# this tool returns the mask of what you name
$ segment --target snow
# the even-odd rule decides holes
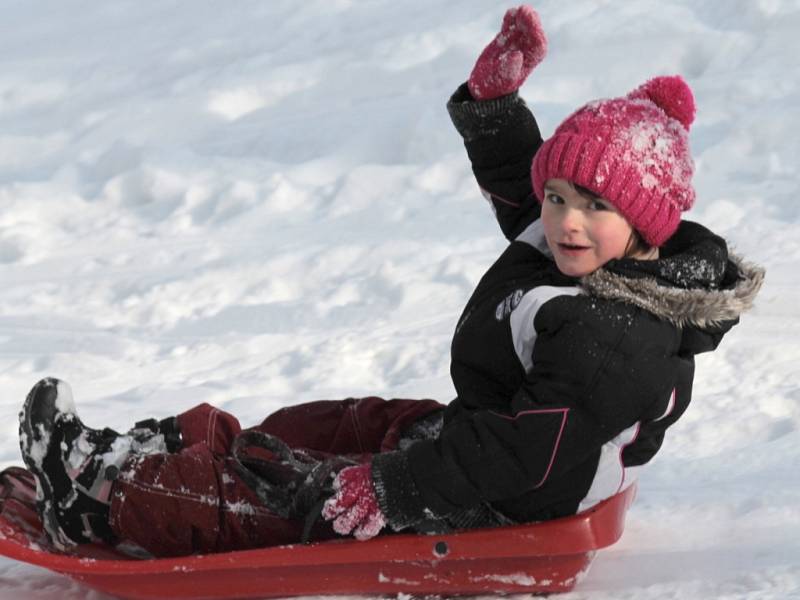
[[[71,388],[68,383],[69,382],[59,381],[56,387],[57,389],[57,394],[55,403],[55,407],[61,412],[67,415],[74,415],[77,411]]]
[[[0,397],[0,465],[20,464],[16,414],[35,381],[49,374],[71,382],[80,416],[88,425],[126,429],[142,418],[168,416],[204,400],[236,413],[248,425],[280,406],[304,400],[364,395],[450,399],[449,340],[461,310],[478,278],[502,250],[505,243],[473,180],[459,139],[450,124],[443,104],[500,26],[504,6],[479,0],[351,1],[343,0],[207,2],[29,2],[6,0],[0,25]],[[551,52],[522,89],[547,136],[565,116],[590,99],[622,95],[655,75],[681,73],[695,91],[698,112],[689,137],[696,162],[697,205],[690,215],[725,236],[745,258],[767,266],[767,279],[756,306],[714,354],[698,358],[693,406],[669,435],[655,463],[643,472],[625,534],[617,545],[598,554],[590,573],[566,599],[800,599],[800,292],[796,263],[800,256],[797,158],[800,154],[800,94],[796,72],[800,3],[796,0],[552,2],[538,4]],[[0,558],[0,599],[106,599],[61,576]]]

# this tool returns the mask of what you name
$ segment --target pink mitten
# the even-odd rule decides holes
[[[376,536],[386,524],[385,518],[379,507],[372,482],[369,463],[345,468],[339,472],[334,481],[335,494],[325,502],[321,515],[327,520],[333,520],[333,530],[343,535],[353,534],[356,539],[365,540]]]
[[[490,44],[483,50],[474,67],[468,81],[469,91],[476,100],[488,100],[508,94],[518,89],[532,71],[545,57],[547,49],[547,41],[538,14],[529,6],[523,5],[517,8],[511,8],[505,14],[501,30]]]

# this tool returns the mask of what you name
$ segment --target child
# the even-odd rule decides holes
[[[235,418],[204,404],[169,420],[142,422],[125,434],[88,428],[78,419],[68,385],[53,379],[42,380],[32,389],[21,412],[20,441],[25,462],[37,478],[39,505],[47,533],[59,548],[91,540],[133,544],[156,556],[232,550],[299,541],[349,534],[363,540],[387,529],[431,532],[550,519],[584,510],[633,483],[637,468],[655,456],[665,432],[689,406],[696,354],[713,350],[756,297],[764,272],[730,254],[724,241],[700,225],[679,219],[695,202],[687,134],[694,117],[694,99],[681,77],[656,77],[624,97],[592,102],[575,111],[546,142],[517,90],[545,54],[546,43],[536,12],[525,6],[507,11],[501,31],[481,55],[469,79],[452,97],[447,108],[464,141],[475,175],[510,244],[478,284],[454,330],[451,372],[458,397],[445,407],[431,400],[352,399],[302,404],[278,411],[256,427],[242,432]]]

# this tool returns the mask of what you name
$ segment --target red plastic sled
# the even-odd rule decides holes
[[[69,555],[50,550],[34,507],[35,484],[30,472],[14,466],[0,473],[0,555],[60,572],[102,592],[133,599],[177,598],[208,599],[257,598],[329,594],[389,594],[406,593],[418,596],[429,594],[463,595],[493,593],[546,593],[570,591],[585,574],[597,549],[612,545],[622,534],[625,514],[635,494],[635,485],[580,515],[540,523],[461,532],[442,536],[410,535],[379,536],[368,541],[342,540],[168,559],[132,559],[104,546],[82,545]]]

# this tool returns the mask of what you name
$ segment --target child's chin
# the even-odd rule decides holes
[[[556,260],[556,265],[559,271],[564,275],[571,277],[582,277],[593,272],[597,267],[593,268],[572,263],[568,263]]]

